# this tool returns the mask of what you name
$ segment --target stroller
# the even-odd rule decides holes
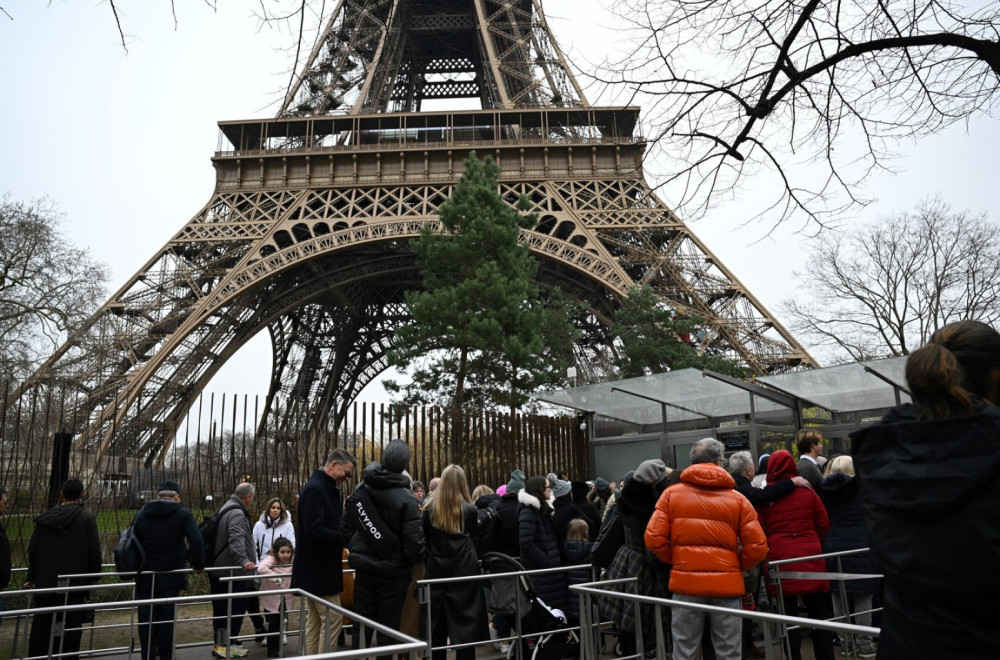
[[[564,658],[578,658],[580,652],[579,637],[575,631],[565,632],[567,625],[565,619],[559,617],[539,599],[535,596],[529,575],[521,575],[514,577],[495,577],[490,579],[491,590],[488,607],[491,612],[511,617],[520,617],[520,637],[511,644],[507,657],[511,659],[518,658],[518,646],[523,660],[556,660]],[[487,574],[493,575],[526,571],[524,567],[515,559],[499,552],[490,552],[483,555],[482,562]]]

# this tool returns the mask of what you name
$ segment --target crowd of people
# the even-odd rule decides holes
[[[603,579],[637,578],[610,590],[716,607],[710,614],[688,607],[661,608],[675,660],[703,657],[732,660],[762,657],[748,620],[724,612],[768,604],[776,612],[871,625],[875,599],[883,600],[882,636],[842,635],[814,628],[811,639],[815,660],[833,660],[836,645],[859,658],[1000,657],[989,602],[1000,586],[994,564],[1000,543],[996,494],[1000,485],[1000,453],[992,450],[1000,415],[1000,334],[982,323],[964,322],[946,326],[910,357],[906,371],[914,402],[894,409],[882,421],[853,434],[852,454],[825,460],[823,435],[813,428],[798,432],[794,453],[782,448],[755,461],[748,450],[725,455],[725,445],[710,437],[692,445],[689,468],[673,471],[660,459],[647,459],[618,480],[573,480],[563,472],[529,475],[513,469],[506,484],[470,486],[462,466],[449,465],[425,486],[409,477],[410,447],[398,438],[385,445],[380,461],[369,463],[345,500],[341,487],[355,476],[357,461],[346,449],[335,449],[300,491],[295,522],[281,498],[272,498],[254,521],[255,486],[242,482],[218,512],[210,543],[181,501],[179,484],[167,479],[131,524],[147,555],[135,589],[139,599],[171,598],[185,586],[185,574],[159,573],[181,568],[232,567],[229,575],[258,577],[224,583],[225,572],[210,572],[216,657],[242,657],[248,653],[240,633],[246,615],[271,658],[280,656],[284,614],[295,605],[291,595],[266,592],[293,587],[350,610],[385,627],[432,640],[434,660],[443,660],[448,643],[459,660],[475,658],[475,645],[493,637],[498,650],[508,650],[513,621],[488,611],[483,581],[432,582],[430,616],[422,620],[413,595],[417,579],[443,580],[481,575],[483,555],[495,551],[518,559],[525,569],[568,569],[532,575],[534,593],[545,608],[570,625],[579,620],[579,603],[568,587],[592,580],[591,564]],[[72,478],[63,485],[60,505],[37,518],[29,546],[26,588],[56,586],[56,574],[99,574],[101,559],[95,517],[82,506],[83,484]],[[602,618],[613,622],[623,653],[653,655],[657,610],[611,595],[597,599]],[[172,658],[174,605],[139,607],[141,658]],[[80,612],[35,615],[29,639],[30,655],[48,655],[55,620],[60,619],[58,646],[69,659],[79,650]],[[306,654],[316,654],[342,642],[342,617],[307,598]],[[769,562],[784,561],[779,571],[799,574],[781,581],[780,599],[773,580],[762,579]],[[69,596],[38,594],[35,605],[84,602],[85,590]],[[390,642],[370,629],[351,635],[353,648]],[[793,660],[800,660],[801,632],[795,627],[787,637]],[[818,575],[827,572],[853,573],[842,588]],[[835,558],[794,559],[866,548],[871,550]],[[343,558],[354,571],[353,588],[345,589]],[[0,557],[10,557],[4,536]],[[0,490],[0,513],[8,497]]]

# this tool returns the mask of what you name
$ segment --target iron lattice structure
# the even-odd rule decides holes
[[[613,313],[631,286],[647,284],[677,312],[706,320],[696,339],[699,349],[742,359],[756,374],[815,364],[810,356],[648,187],[640,170],[646,142],[637,133],[638,107],[590,107],[550,33],[538,1],[342,0],[275,119],[220,122],[222,139],[213,160],[218,177],[212,199],[21,388],[56,383],[77,393],[73,415],[76,446],[95,461],[127,456],[158,465],[192,404],[221,365],[258,331],[268,330],[274,347],[265,417],[285,421],[288,434],[319,433],[338,428],[350,403],[386,366],[394,330],[407,316],[403,293],[421,282],[409,244],[424,226],[438,224],[437,209],[449,196],[470,150],[493,157],[500,166],[500,193],[512,204],[526,195],[541,222],[521,237],[540,261],[539,284],[559,288],[582,307],[579,358],[584,374],[595,348],[606,344]],[[482,110],[421,112],[425,99],[478,98]]]

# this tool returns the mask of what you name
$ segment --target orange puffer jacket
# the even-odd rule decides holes
[[[733,490],[735,482],[725,470],[715,464],[699,463],[686,468],[681,476],[681,483],[667,488],[661,495],[645,532],[645,545],[661,560],[672,565],[669,587],[672,592],[702,597],[734,597],[745,593],[742,573],[764,559],[768,551],[765,535],[758,521],[756,512],[744,496]]]

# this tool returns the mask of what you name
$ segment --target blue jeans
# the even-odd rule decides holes
[[[673,639],[673,660],[697,660],[706,617],[710,619],[711,638],[716,660],[742,660],[742,633],[740,617],[718,613],[707,613],[679,607],[671,610],[671,631]],[[692,596],[674,593],[672,598],[677,601],[701,604],[740,610],[742,606],[740,597],[721,598]]]

